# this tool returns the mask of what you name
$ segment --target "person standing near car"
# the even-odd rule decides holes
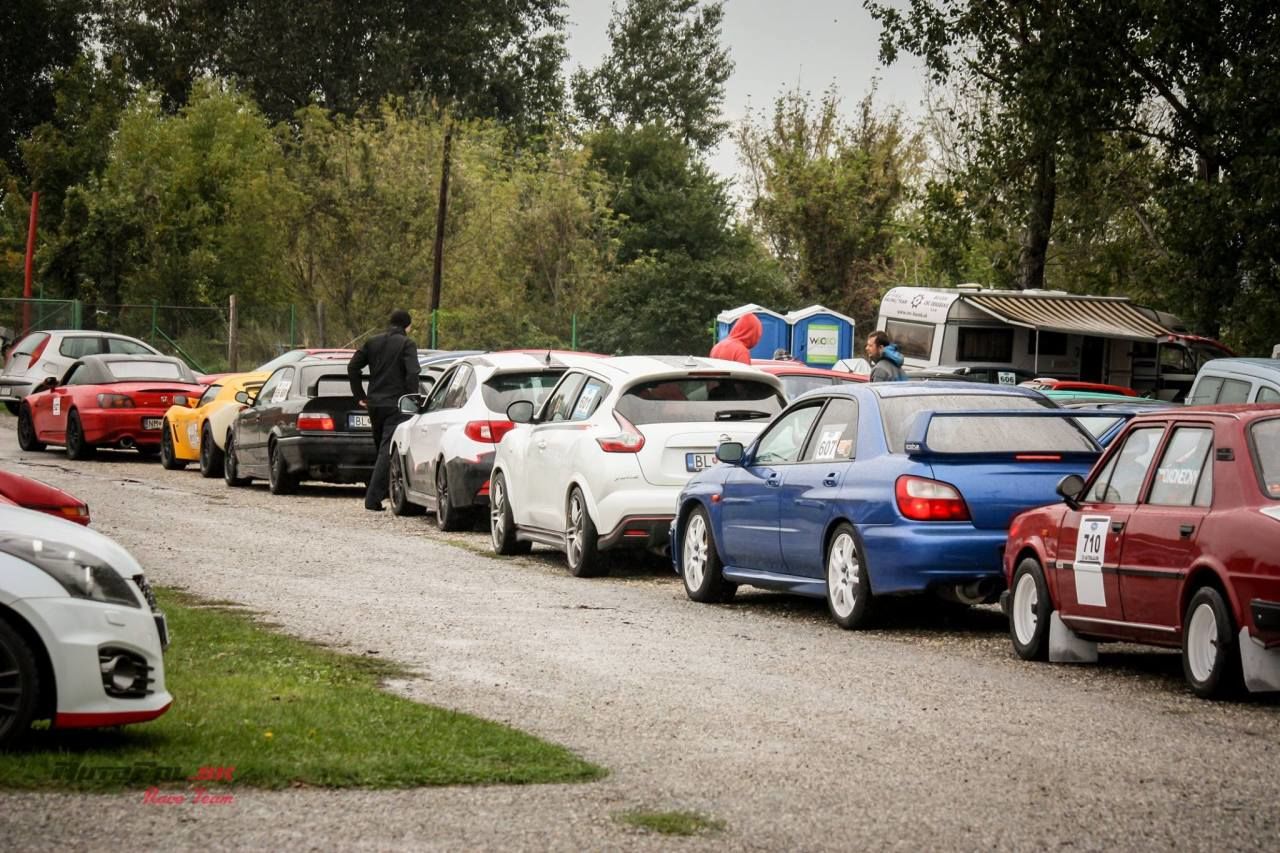
[[[904,359],[897,347],[884,331],[875,331],[868,336],[865,349],[866,356],[872,367],[869,378],[871,382],[892,381],[904,381],[908,378],[902,367]]]
[[[383,511],[382,501],[388,497],[390,441],[396,426],[409,416],[399,413],[399,400],[402,395],[419,393],[419,366],[416,345],[407,335],[412,323],[408,311],[397,309],[391,313],[388,328],[383,332],[368,339],[350,359],[347,370],[353,396],[359,405],[368,408],[377,457],[364,500],[366,510]],[[369,367],[368,392],[363,388],[362,371]]]
[[[750,350],[759,343],[763,333],[763,328],[758,318],[753,314],[748,313],[739,319],[734,325],[728,336],[715,345],[709,353],[709,357],[734,361],[750,365],[751,361]]]

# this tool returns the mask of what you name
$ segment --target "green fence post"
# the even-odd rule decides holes
[[[154,346],[158,325],[158,305],[154,300],[152,306],[151,330],[149,340]]]
[[[577,320],[576,313],[572,314],[571,337],[571,349],[575,351],[577,350]]]
[[[290,326],[289,339],[290,343],[289,347],[290,351],[296,347],[295,339],[296,329],[296,317],[295,306],[292,302],[290,305]]]
[[[431,325],[430,348],[435,350],[437,347],[437,337],[438,333],[437,320],[437,310],[433,308],[431,315]]]
[[[78,299],[72,301],[72,327],[78,330],[83,329],[83,303]]]

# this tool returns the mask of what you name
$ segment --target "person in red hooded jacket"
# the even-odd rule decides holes
[[[749,365],[751,361],[750,349],[759,343],[763,333],[762,325],[756,315],[748,313],[737,321],[726,338],[715,345],[710,352],[710,357],[740,362]]]

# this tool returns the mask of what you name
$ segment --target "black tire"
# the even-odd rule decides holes
[[[873,613],[871,584],[860,542],[853,526],[846,522],[841,522],[832,533],[825,552],[826,596],[829,611],[836,624],[848,631],[869,627]]]
[[[410,500],[407,493],[408,486],[402,457],[394,446],[391,449],[389,485],[389,494],[392,513],[398,516],[415,516],[424,514],[424,508]]]
[[[289,495],[296,492],[299,484],[299,477],[288,470],[284,456],[273,442],[268,449],[268,485],[271,493],[277,495]]]
[[[1013,576],[1009,602],[1009,623],[1010,635],[1014,650],[1021,659],[1029,661],[1047,661],[1049,656],[1050,619],[1053,609],[1042,567],[1035,557],[1027,557],[1019,563]]]
[[[225,455],[223,471],[223,476],[225,484],[230,487],[243,487],[248,485],[253,481],[251,477],[240,476],[238,462],[235,451],[233,434],[228,433],[225,445]]]
[[[504,475],[500,472],[495,472],[491,479],[490,502],[490,525],[491,543],[495,553],[506,556],[530,553],[531,543],[519,540],[516,536],[516,528],[508,494],[507,486]]]
[[[96,448],[85,441],[81,422],[77,411],[73,409],[68,415],[64,446],[67,456],[74,460],[85,460],[94,457]]]
[[[199,459],[199,466],[202,477],[211,478],[222,476],[224,469],[224,452],[217,447],[211,430],[206,423],[202,431]]]
[[[20,448],[25,451],[43,451],[46,447],[45,443],[38,440],[29,406],[22,405],[18,413],[17,435]]]
[[[182,470],[186,468],[187,461],[177,459],[171,431],[172,427],[166,417],[162,422],[162,428],[160,450],[160,460],[163,468],[167,470]],[[144,449],[139,445],[138,449],[141,453]]]
[[[680,557],[681,573],[689,599],[703,603],[724,603],[732,600],[737,590],[737,585],[725,580],[722,574],[722,563],[718,555],[709,516],[705,509],[699,506],[691,512],[680,529]]]
[[[39,672],[34,653],[25,639],[6,622],[0,618],[0,750],[16,744],[29,735],[39,702],[40,689]]]
[[[447,471],[443,459],[437,460],[435,481],[436,507],[436,522],[439,529],[446,532],[453,532],[467,529],[473,524],[474,516],[470,508],[459,508],[452,503],[451,492],[449,488]]]
[[[12,415],[18,415],[20,408],[20,403],[11,400],[7,400],[3,402],[5,406]]]
[[[585,498],[579,488],[575,487],[570,491],[566,504],[565,552],[569,570],[573,576],[582,578],[600,576],[608,573],[608,567],[604,558],[598,548],[598,535],[596,527],[590,516]]]
[[[1228,606],[1217,589],[1208,586],[1198,589],[1189,602],[1183,621],[1182,640],[1182,659],[1184,675],[1192,690],[1201,698],[1222,698],[1237,695],[1243,688],[1241,659],[1237,641],[1235,622]]]

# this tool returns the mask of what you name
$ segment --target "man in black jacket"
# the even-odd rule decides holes
[[[372,511],[383,511],[382,502],[388,495],[391,438],[397,425],[409,416],[399,414],[398,403],[401,395],[419,393],[419,367],[416,345],[407,335],[412,323],[408,311],[398,309],[392,312],[387,330],[367,340],[348,362],[348,374],[353,395],[359,405],[369,409],[373,437],[378,453],[365,498],[365,508]],[[362,372],[366,365],[369,369],[367,395],[362,384]]]

